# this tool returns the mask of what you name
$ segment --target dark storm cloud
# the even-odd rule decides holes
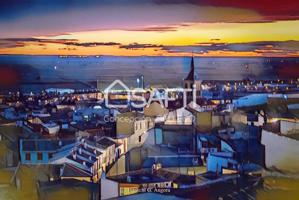
[[[247,9],[255,11],[264,16],[264,20],[276,20],[299,19],[299,0],[250,0],[246,1],[242,0],[235,0],[231,1],[227,0],[9,0],[0,0],[0,20],[12,20],[29,15],[37,16],[52,13],[64,12],[72,10],[83,10],[94,7],[116,6],[131,6],[136,5],[145,7],[148,5],[180,5],[182,6],[187,5],[202,6],[223,7]]]
[[[148,44],[130,43],[132,44],[118,46],[120,48],[131,49],[131,50],[140,49],[152,48],[164,50],[170,53],[192,53],[190,52],[199,53],[206,53],[216,51],[223,51],[246,52],[258,52],[262,53],[271,52],[277,52],[294,53],[299,52],[299,41],[292,41],[294,40],[286,41],[261,41],[257,42],[239,43],[220,43],[218,39],[211,39],[218,42],[215,42],[198,43],[194,45],[188,45],[176,46],[168,45]]]
[[[150,48],[158,50],[162,50],[166,51],[170,53],[190,53],[192,52],[200,54],[216,51],[248,52],[267,53],[299,53],[299,41],[265,41],[242,43],[221,43],[219,39],[215,38],[210,40],[212,42],[199,43],[192,45],[184,45],[180,46],[174,45],[147,44],[137,43],[123,44],[115,42],[89,42],[81,43],[74,39],[51,39],[29,38],[5,38],[0,40],[0,48],[6,48],[23,47],[30,44],[35,44],[41,46],[46,46],[46,44],[60,44],[65,46],[58,49],[61,50],[78,50],[74,47],[85,47],[108,46],[115,46],[121,49],[126,49],[133,50]]]
[[[242,0],[213,0],[154,0],[152,1],[158,4],[190,4],[200,6],[226,7],[238,8],[245,9],[253,10],[259,13],[265,17],[265,20],[294,20],[299,19],[299,0],[250,0],[246,1]]]
[[[30,43],[36,43],[39,45],[44,45],[48,43],[63,44],[73,42],[77,41],[76,40],[62,39],[47,39],[29,38],[1,38],[0,41],[0,48],[8,48],[21,47],[25,46]]]
[[[10,0],[0,0],[0,37],[30,37],[63,35],[69,33],[84,31],[113,30],[127,30],[160,32],[175,31],[181,26],[188,26],[188,24],[205,23],[254,23],[271,22],[281,20],[294,20],[299,19],[299,5],[298,1],[286,0],[285,1],[279,0],[275,1],[265,0],[250,0],[246,1],[236,0],[232,1],[220,0],[122,0]]]
[[[26,45],[23,43],[14,42],[4,41],[0,41],[0,48],[9,48],[22,47]]]
[[[299,53],[299,41],[292,41],[294,40],[286,41],[261,41],[257,42],[239,43],[223,43],[219,42],[219,39],[212,39],[212,42],[200,43],[193,45],[184,45],[180,46],[170,45],[146,44],[133,43],[126,45],[122,45],[118,47],[133,50],[140,49],[153,48],[157,50],[163,50],[169,53],[191,53],[191,52],[199,54],[207,53],[216,51],[231,52],[245,52],[268,53],[286,53],[284,54]]]
[[[131,49],[138,49],[153,48],[162,48],[163,46],[164,45],[149,44],[142,44],[136,43],[132,43],[127,45],[122,45],[118,48]]]
[[[183,46],[163,46],[163,48],[161,49],[168,51],[166,52],[175,53],[192,53],[190,52],[199,53],[206,53],[214,51],[223,51],[246,52],[258,52],[263,53],[272,52],[295,53],[299,52],[299,41],[295,41],[289,40],[291,41],[262,41],[258,42],[238,43],[213,43],[215,42],[207,43],[199,43],[195,45]]]
[[[47,39],[31,38],[1,38],[0,41],[18,42],[37,42],[54,43],[58,43],[73,42],[78,40],[72,39]]]
[[[183,23],[175,25],[171,25],[165,26],[167,25],[162,26],[164,25],[156,26],[152,26],[137,28],[131,29],[127,29],[127,31],[137,31],[154,32],[162,32],[177,31],[178,28],[181,27],[186,27],[191,25],[191,23]]]
[[[111,42],[91,42],[81,43],[77,41],[79,40],[73,39],[48,39],[30,38],[4,38],[0,39],[0,48],[9,48],[25,46],[30,43],[36,43],[40,46],[48,44],[58,44],[74,46],[86,47],[105,46],[112,46],[121,45],[121,43]]]
[[[84,47],[88,47],[103,46],[114,46],[121,45],[121,43],[111,42],[92,42],[82,43],[70,42],[66,42],[62,44],[68,45],[79,46]]]
[[[65,46],[58,49],[63,50],[73,51],[78,50],[74,47],[84,47],[107,46],[115,46],[118,48],[123,49],[134,50],[151,48],[152,49],[165,51],[169,53],[190,53],[201,54],[213,52],[217,51],[230,52],[254,52],[264,54],[270,53],[273,54],[277,53],[288,54],[295,54],[299,52],[299,41],[265,41],[242,43],[222,43],[219,39],[215,38],[210,40],[212,42],[199,43],[192,45],[184,45],[180,46],[174,45],[169,45],[149,44],[137,43],[123,44],[115,42],[91,42],[81,43],[74,39],[51,39],[29,38],[5,38],[0,40],[0,48],[8,48],[23,47],[27,45],[32,45],[45,46],[45,49],[47,44],[60,44]]]
[[[3,19],[8,20],[17,18],[22,17],[26,15],[31,12],[37,15],[40,14],[44,14],[54,12],[65,11],[75,9],[85,9],[91,7],[97,6],[118,5],[129,5],[149,3],[153,1],[150,0],[0,0],[0,20]]]
[[[193,45],[174,46],[168,45],[146,44],[133,43],[126,45],[122,45],[118,47],[120,48],[129,49],[133,50],[151,48],[163,50],[167,51],[169,53],[190,53],[192,52],[201,54],[216,51],[223,51],[242,52],[246,52],[269,53],[295,53],[299,52],[299,41],[295,41],[289,40],[291,41],[285,41],[281,42],[273,41],[249,42],[247,43],[226,43],[212,42],[200,43]],[[215,40],[218,41],[220,40]]]
[[[177,26],[158,26],[154,27],[147,27],[141,28],[131,29],[126,30],[128,31],[139,31],[154,32],[164,32],[175,31],[177,30]]]

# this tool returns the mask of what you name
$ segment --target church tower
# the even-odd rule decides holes
[[[194,58],[192,54],[190,65],[190,70],[187,76],[184,80],[184,84],[183,88],[186,89],[193,89],[194,84],[195,86],[196,92],[196,96],[197,98],[201,96],[201,83],[202,81],[197,79],[198,77],[195,78],[195,71]],[[189,100],[193,99],[193,93],[191,92],[187,92],[187,96]]]
[[[190,66],[190,70],[187,76],[184,80],[184,88],[187,89],[192,89],[193,87],[194,82],[195,84],[195,77],[194,75],[195,71],[194,62],[194,58],[192,55]]]

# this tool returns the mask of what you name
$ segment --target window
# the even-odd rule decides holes
[[[26,153],[25,158],[28,162],[29,161],[31,160],[31,154],[30,153]]]
[[[141,136],[139,136],[139,142],[141,142]]]
[[[233,164],[229,162],[228,165],[228,169],[235,169],[234,165]]]
[[[50,159],[53,157],[53,153],[49,153],[48,156],[49,160]]]
[[[41,153],[37,153],[37,159],[39,160],[43,160],[43,154]]]

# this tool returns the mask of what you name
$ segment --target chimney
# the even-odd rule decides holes
[[[132,179],[131,181],[131,176],[127,176],[127,182],[130,183],[131,183]]]
[[[73,159],[76,160],[76,153],[73,153]]]
[[[60,170],[60,176],[62,176],[64,169],[63,171],[63,167],[61,167]]]
[[[156,164],[153,164],[152,167],[152,174],[154,174],[156,166]]]
[[[83,160],[83,165],[86,166],[86,162],[84,161]]]
[[[80,156],[82,153],[82,148],[80,146],[79,151],[78,149]]]
[[[162,167],[161,163],[155,163],[157,164],[153,164],[152,167],[152,174],[156,173],[158,170],[162,168]]]
[[[92,160],[92,158],[93,157],[89,156],[89,160]]]

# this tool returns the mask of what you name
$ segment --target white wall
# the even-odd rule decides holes
[[[114,198],[118,197],[118,183],[105,178],[101,178],[101,199],[107,199]]]
[[[232,123],[240,123],[247,124],[247,115],[244,113],[238,112],[234,112],[234,114],[233,112],[231,116],[232,120]]]
[[[128,138],[128,149],[127,151],[131,150],[133,148],[141,146],[144,143],[148,136],[148,132],[147,130],[143,132],[141,131],[137,131],[132,135]],[[139,143],[139,136],[141,136],[141,140]]]
[[[280,121],[280,130],[282,134],[294,133],[293,131],[299,130],[299,123],[285,121],[281,120],[283,121]]]
[[[126,158],[124,154],[123,156],[122,156],[118,159],[117,159],[115,163],[108,172],[107,175],[108,176],[113,176],[126,173],[125,168],[126,170]]]
[[[299,141],[283,136],[280,136],[276,134],[263,130],[262,133],[262,137],[261,141],[265,146],[265,163],[267,168],[275,167],[279,169],[280,170],[287,172],[299,172]]]

